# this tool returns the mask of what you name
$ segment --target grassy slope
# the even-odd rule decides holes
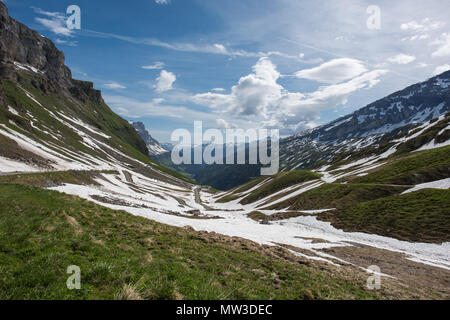
[[[407,189],[406,187],[387,186],[383,185],[357,184],[325,184],[301,194],[298,196],[276,204],[267,208],[272,210],[279,209],[283,209],[288,207],[292,210],[315,210],[335,208],[345,208],[362,202],[385,197],[395,194],[399,194]]]
[[[396,154],[404,154],[413,151],[426,144],[436,139],[437,143],[440,143],[444,141],[449,138],[444,134],[444,132],[439,135],[439,133],[445,129],[449,125],[450,119],[450,114],[449,112],[444,120],[438,121],[436,120],[435,124],[430,128],[426,130],[418,136],[407,141],[398,146]],[[410,133],[414,135],[414,131]],[[443,141],[440,139],[444,139]],[[448,129],[447,134],[448,136]]]
[[[249,190],[265,180],[269,178],[265,176],[260,176],[262,177],[255,178],[249,182],[243,185],[236,188],[229,194],[217,200],[217,202],[222,203],[224,203],[232,201],[237,199],[240,197],[239,194]]]
[[[442,242],[450,240],[446,229],[450,224],[448,214],[450,191],[446,190],[432,190],[404,195],[400,195],[408,186],[442,179],[449,177],[450,163],[450,147],[443,147],[437,149],[417,152],[392,158],[390,163],[376,169],[371,173],[363,177],[353,177],[348,184],[335,183],[331,184],[326,184],[295,197],[269,207],[265,209],[313,210],[335,208],[339,210],[321,214],[321,217],[331,222],[336,227],[351,231],[356,231],[379,234],[409,241]],[[342,181],[349,179],[343,177]]]
[[[446,178],[450,176],[450,146],[410,154],[404,158],[394,159],[394,162],[381,167],[369,175],[352,180],[353,183],[375,183],[398,184],[407,185],[418,184],[426,182],[434,181]]]
[[[380,293],[363,290],[364,283],[355,284],[318,269],[271,258],[251,249],[222,242],[209,241],[194,231],[171,227],[125,213],[99,206],[72,196],[26,186],[0,184],[0,285],[0,299],[107,299],[123,297],[154,299],[172,299],[176,298],[197,299],[301,299],[305,297],[324,298],[377,298]],[[69,291],[66,287],[66,268],[74,264],[81,268],[81,290]]]
[[[416,192],[379,199],[365,202],[340,210],[333,212],[328,212],[321,215],[322,218],[332,222],[337,227],[349,231],[361,231],[393,237],[398,239],[419,242],[435,242],[439,243],[450,240],[450,190],[425,189]]]
[[[114,173],[119,174],[115,171],[60,171],[56,172],[47,172],[19,174],[0,176],[0,183],[15,184],[21,184],[31,186],[44,188],[66,184],[93,185],[98,184],[92,179],[98,177],[100,173],[107,173],[111,174]]]
[[[128,122],[116,114],[105,104],[94,101],[87,96],[80,95],[84,101],[49,92],[43,93],[39,86],[41,79],[33,78],[26,74],[21,74],[22,79],[21,86],[36,97],[38,101],[51,111],[63,112],[81,120],[112,137],[103,142],[131,157],[170,175],[189,183],[195,182],[181,174],[156,163],[145,154],[147,150],[144,143],[135,130]],[[85,146],[80,136],[54,118],[45,110],[32,100],[15,84],[9,81],[3,80],[0,86],[0,93],[5,96],[6,103],[11,106],[20,113],[24,115],[28,112],[38,119],[34,125],[45,131],[50,128],[55,132],[60,132],[62,139],[57,139],[31,127],[29,121],[20,116],[15,115],[0,107],[0,122],[13,129],[37,141],[47,141],[66,148],[70,147],[78,152],[84,152],[98,158],[105,158],[104,154],[93,150]],[[74,83],[82,87],[84,82],[75,80]],[[10,119],[17,124],[18,128],[9,124]],[[73,159],[70,155],[57,150],[63,155]],[[6,150],[0,148],[0,154],[6,154]],[[37,81],[38,84],[31,85]]]
[[[313,180],[321,178],[319,174],[308,171],[300,170],[295,171],[284,172],[274,176],[272,180],[266,183],[259,188],[253,191],[240,202],[243,204],[249,204],[264,198],[270,195],[294,185],[304,182]]]

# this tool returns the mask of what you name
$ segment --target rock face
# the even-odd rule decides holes
[[[10,17],[6,6],[0,0],[0,80],[7,80],[8,86],[19,88],[22,93],[26,87],[30,90],[37,90],[38,94],[54,101],[50,104],[44,102],[46,110],[55,108],[57,112],[62,111],[87,124],[99,131],[104,133],[108,136],[114,136],[133,147],[143,154],[147,155],[148,151],[144,142],[129,123],[117,115],[105,104],[100,91],[95,89],[93,83],[73,79],[70,69],[64,64],[65,60],[64,54],[56,48],[53,42]],[[24,104],[4,88],[2,81],[0,84],[0,117],[2,112],[8,112],[7,100],[15,102],[15,110],[25,109]],[[47,127],[51,127],[51,124],[47,123]],[[45,119],[40,122],[45,124]]]
[[[37,32],[9,17],[7,7],[0,1],[0,58],[1,64],[0,75],[5,78],[13,78],[15,66],[14,62],[33,67],[44,74],[48,80],[62,87],[70,87],[72,78],[70,69],[64,65],[65,57],[63,53],[56,48],[52,41],[42,36]]]
[[[139,134],[146,144],[149,151],[149,155],[154,156],[160,155],[168,152],[168,150],[164,149],[159,142],[152,137],[142,122],[132,122],[131,124],[136,130],[138,134]]]

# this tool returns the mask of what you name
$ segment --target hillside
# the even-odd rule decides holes
[[[362,134],[351,143],[345,134],[340,146],[353,145],[360,139],[373,142],[343,151],[335,140],[333,152],[320,155],[305,170],[294,157],[291,167],[274,176],[258,177],[245,167],[213,166],[198,175],[218,181],[230,179],[221,185],[231,190],[221,192],[206,186],[196,185],[192,180],[157,163],[149,157],[148,143],[141,138],[133,126],[110,109],[92,83],[72,79],[71,72],[64,64],[64,56],[51,41],[9,17],[6,7],[0,2],[0,259],[0,299],[415,299],[449,299],[450,255],[448,237],[449,147],[448,103],[435,110],[417,109],[410,111],[422,115],[418,121],[374,137]],[[75,264],[82,269],[82,290],[71,291],[66,288],[67,266]],[[375,264],[381,267],[383,287],[378,291],[369,290],[366,285],[368,268]],[[433,104],[446,95],[429,88],[424,90]],[[305,151],[294,143],[288,148],[292,155]],[[313,150],[316,145],[298,136],[291,139],[300,141]],[[404,114],[406,121],[415,121],[416,116]]]
[[[0,238],[2,273],[0,280],[0,299],[174,299],[377,299],[388,293],[373,293],[363,289],[364,273],[360,271],[354,275],[351,283],[343,276],[335,277],[330,267],[320,269],[291,254],[286,250],[278,250],[268,247],[259,247],[248,241],[198,233],[188,229],[173,228],[125,213],[105,208],[75,197],[23,186],[0,184],[0,233],[8,236]],[[83,273],[83,285],[81,290],[69,291],[66,287],[66,267],[74,264],[78,265]],[[390,297],[408,297],[408,293],[395,288],[399,292]],[[12,210],[18,214],[11,215]]]

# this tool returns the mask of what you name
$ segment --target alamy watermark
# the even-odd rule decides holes
[[[173,132],[171,138],[172,142],[179,143],[172,149],[172,162],[177,165],[184,164],[204,164],[211,165],[236,164],[240,165],[249,164],[259,164],[263,166],[261,169],[261,175],[273,175],[279,172],[279,130],[275,129],[227,129],[223,130],[215,129],[209,129],[203,132],[203,125],[202,121],[194,121],[194,133],[193,138],[190,131],[183,129],[178,129]]]
[[[66,14],[69,15],[66,21],[67,28],[70,30],[80,30],[81,28],[81,10],[79,6],[77,5],[71,5],[67,7]]]
[[[69,290],[80,290],[81,288],[81,271],[80,267],[75,265],[72,265],[67,268],[67,274],[70,274],[66,282],[66,285]]]
[[[367,28],[370,30],[380,30],[381,28],[381,9],[379,6],[375,5],[370,5],[367,9],[366,11],[369,16],[366,22]]]
[[[381,288],[381,271],[379,266],[373,265],[374,266],[370,266],[367,268],[367,272],[372,275],[368,277],[367,282],[367,288],[370,290],[380,290]]]

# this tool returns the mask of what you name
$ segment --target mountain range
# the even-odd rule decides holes
[[[0,256],[1,265],[0,299],[340,299],[448,299],[450,271],[450,195],[450,156],[449,95],[450,71],[403,90],[328,124],[282,140],[280,153],[282,172],[272,176],[258,176],[259,166],[174,166],[167,162],[168,152],[158,155],[163,149],[141,122],[131,123],[113,112],[91,82],[74,80],[62,54],[50,40],[10,17],[6,6],[0,1]],[[82,272],[81,290],[67,290],[67,267],[76,265]],[[374,264],[381,268],[382,290],[368,290],[367,273]],[[227,190],[214,190],[215,185]]]

